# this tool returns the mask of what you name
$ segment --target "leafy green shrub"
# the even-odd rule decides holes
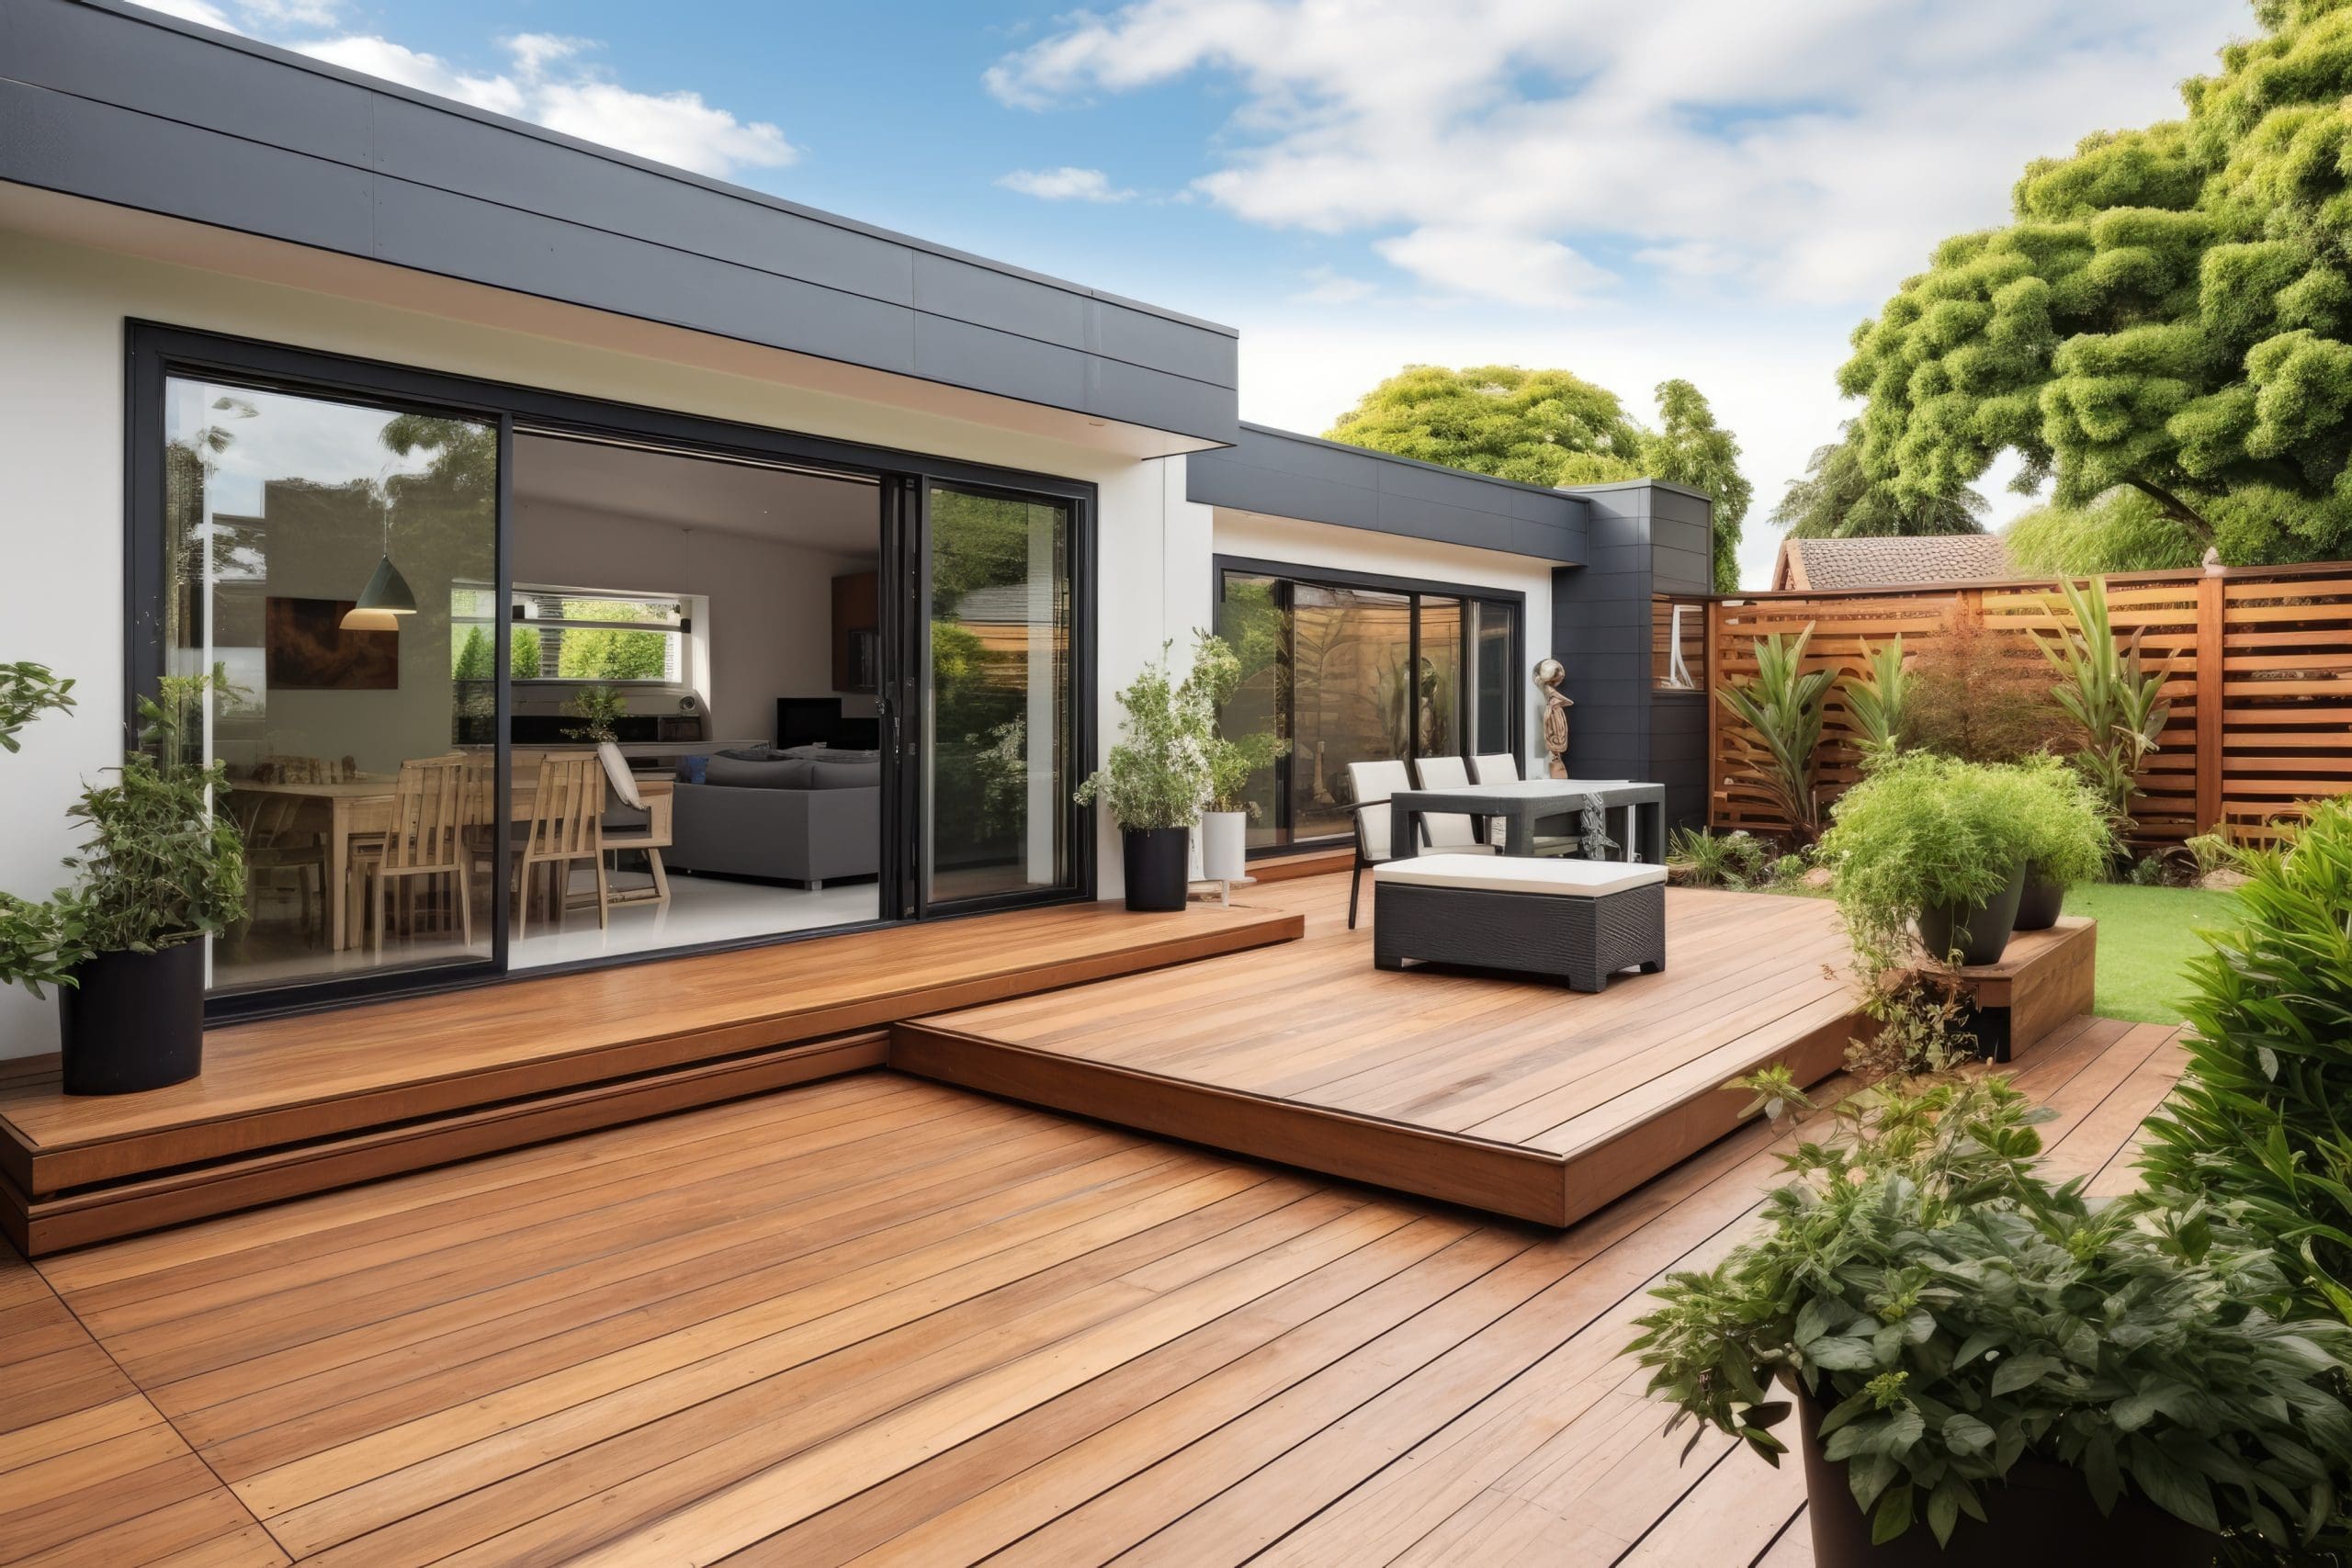
[[[1905,666],[1903,637],[1899,635],[1875,650],[1862,645],[1866,675],[1844,677],[1838,683],[1856,733],[1863,766],[1870,767],[1892,758],[1900,749],[1908,715],[1912,677]]]
[[[2029,834],[2029,864],[2042,879],[2070,886],[2103,876],[2115,854],[2116,843],[2100,797],[2071,768],[2045,752],[2002,771],[2002,783],[2012,792],[2013,808]]]
[[[2282,1551],[2316,1531],[2333,1510],[2333,1477],[2352,1470],[2352,1422],[2336,1393],[2352,1359],[2352,1335],[2340,1325],[2285,1325],[2264,1308],[2281,1279],[2275,1258],[2203,1205],[2136,1213],[2119,1204],[2094,1210],[2075,1182],[2057,1188],[2034,1173],[2039,1112],[2006,1080],[1948,1080],[1916,1094],[1884,1092],[1838,1107],[1840,1136],[1804,1145],[1786,1159],[1793,1179],[1768,1197],[1762,1230],[1713,1270],[1673,1275],[1631,1348],[1653,1372],[1649,1392],[1677,1408],[1670,1428],[1690,1420],[1738,1438],[1776,1464],[1792,1404],[1770,1386],[1804,1391],[1824,1413],[1819,1432],[1882,1542],[1902,1536],[1921,1516],[1940,1542],[1963,1513],[1982,1520],[1996,1483],[2028,1455],[2077,1470],[2103,1511],[2133,1494],[2199,1527]],[[1763,1098],[1804,1103],[1783,1078],[1745,1082]]]
[[[2128,835],[2133,826],[2128,808],[2134,777],[2143,759],[2155,750],[2170,709],[2161,694],[2170,662],[2150,669],[2141,655],[2145,627],[2135,629],[2120,647],[2112,630],[2103,581],[2094,577],[2084,589],[2064,579],[2059,583],[2075,626],[2035,642],[2060,677],[2052,694],[2085,737],[2075,764],[2102,797],[2117,834]]]
[[[2034,849],[2035,839],[2018,807],[2022,789],[2016,769],[1964,762],[1924,752],[1905,752],[1875,769],[1836,803],[1834,826],[1823,840],[1823,850],[1835,868],[1835,891],[1858,957],[1870,976],[1915,961],[1909,923],[1925,907],[1981,905],[2001,893]]]
[[[1678,829],[1669,838],[1667,863],[1685,886],[1738,889],[1751,886],[1764,868],[1770,852],[1765,841],[1741,829],[1719,835],[1703,829]]]
[[[1122,739],[1112,747],[1103,764],[1075,794],[1080,805],[1101,801],[1122,829],[1146,830],[1189,827],[1196,823],[1212,789],[1207,744],[1214,732],[1214,706],[1206,702],[1204,690],[1189,679],[1180,682],[1170,672],[1168,656],[1173,641],[1116,696],[1125,711]]]
[[[2046,748],[2069,750],[2076,743],[2069,718],[2052,698],[2048,669],[2030,637],[1989,626],[1979,617],[1957,616],[1940,636],[1928,639],[1913,660],[1904,712],[1904,743],[1973,762],[2017,761]]]
[[[627,713],[628,699],[613,686],[599,684],[582,688],[563,705],[564,713],[582,721],[577,726],[565,728],[561,733],[570,739],[595,743],[618,740],[616,721]]]
[[[2200,879],[2231,865],[2234,859],[2235,846],[2228,832],[2224,829],[2189,837],[2182,846],[2191,858],[2197,874]]]
[[[1802,854],[1785,854],[1772,861],[1765,872],[1765,881],[1775,886],[1796,882],[1804,876],[1810,868],[1809,863]]]
[[[34,998],[42,998],[44,985],[72,983],[71,967],[85,952],[81,942],[81,912],[70,891],[61,890],[43,903],[0,892],[0,984],[22,984]],[[67,712],[74,708],[73,679],[57,677],[47,665],[21,661],[0,666],[0,750],[14,753],[22,748],[17,734],[44,712]]]
[[[2352,803],[2341,799],[2317,809],[2286,852],[2251,850],[2240,854],[2242,922],[2208,939],[2212,951],[2191,961],[2187,1071],[2165,1106],[2151,1122],[2143,1168],[2155,1190],[2202,1194],[2240,1206],[2248,1224],[2268,1240],[2299,1295],[2320,1310],[2352,1321],[2352,1132],[2346,1121],[2352,1100]]]
[[[1821,818],[1817,752],[1825,717],[1827,694],[1836,677],[1832,670],[1804,671],[1802,666],[1814,627],[1810,625],[1789,642],[1775,633],[1758,638],[1753,648],[1759,672],[1754,677],[1728,682],[1718,689],[1718,698],[1747,728],[1763,750],[1755,760],[1755,781],[1783,812],[1798,842],[1809,842],[1818,836]]]
[[[2160,886],[2167,885],[2171,878],[2170,871],[2161,855],[2151,854],[2139,858],[2132,866],[2130,878],[2132,885],[2145,886]]]
[[[13,753],[21,749],[16,735],[42,713],[71,711],[75,701],[72,694],[73,679],[57,677],[49,667],[34,662],[21,661],[0,666],[0,749]]]
[[[217,792],[226,787],[225,765],[187,761],[187,716],[201,693],[214,685],[213,677],[166,677],[160,700],[139,699],[141,749],[126,753],[113,783],[86,787],[68,816],[88,826],[90,836],[65,863],[80,874],[72,896],[77,946],[83,953],[155,952],[221,931],[243,916],[246,886],[242,841],[229,817],[212,810]]]

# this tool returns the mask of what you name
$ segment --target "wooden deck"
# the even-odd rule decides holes
[[[1707,1441],[1682,1462],[1620,1349],[1661,1274],[1720,1257],[1778,1171],[1768,1131],[1752,1123],[1566,1231],[1544,1230],[1202,1151],[877,1070],[488,1157],[21,1265],[0,1258],[0,1557],[21,1562],[652,1563],[1349,1564],[1804,1564],[1801,1477]],[[2082,1019],[2044,1041],[2018,1080],[2053,1109],[2054,1165],[2109,1190],[2127,1182],[2132,1134],[2179,1070],[2168,1031]]]
[[[892,1029],[890,1065],[903,1071],[1226,1149],[1552,1224],[1566,1224],[1730,1132],[1738,1102],[1717,1091],[1728,1077],[1785,1061],[1809,1084],[1835,1070],[1865,1021],[1855,1013],[1843,927],[1826,901],[1675,888],[1668,891],[1668,968],[1657,976],[1620,976],[1597,996],[1484,974],[1373,968],[1369,924],[1345,929],[1346,878],[1324,876],[1247,890],[1250,904],[1304,915],[1304,940],[1177,969],[902,1022]]]
[[[1199,908],[1165,915],[1134,915],[1109,905],[1077,905],[851,934],[506,984],[209,1031],[200,1078],[137,1096],[71,1099],[59,1092],[53,1057],[0,1071],[0,1230],[33,1255],[876,1065],[884,1059],[883,1027],[899,1019],[1196,960],[1296,937],[1303,922],[1288,910]]]

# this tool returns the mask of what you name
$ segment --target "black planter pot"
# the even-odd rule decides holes
[[[1126,908],[1132,911],[1180,910],[1185,907],[1189,884],[1188,868],[1191,830],[1188,827],[1153,829],[1122,829]]]
[[[1963,965],[1991,964],[1998,961],[2014,928],[2024,883],[2024,868],[2020,866],[2002,891],[1984,904],[1971,907],[1930,906],[1921,910],[1918,919],[1919,933],[1928,953],[1939,960],[1958,948]]]
[[[2034,864],[2029,863],[2022,886],[2022,891],[2013,929],[2018,931],[2032,931],[2051,929],[2056,922],[2062,910],[2065,885],[2042,877]]]
[[[1796,1417],[1808,1492],[1808,1515],[1816,1568],[2020,1568],[2024,1564],[2116,1562],[2137,1568],[2205,1568],[2216,1560],[2222,1540],[2131,1495],[2118,1500],[2112,1515],[2102,1515],[2079,1472],[2030,1457],[2019,1461],[2003,1481],[1985,1483],[1981,1492],[1988,1519],[1980,1522],[1962,1514],[1947,1546],[1940,1548],[1921,1510],[1911,1528],[1890,1543],[1872,1546],[1870,1519],[1852,1497],[1845,1461],[1827,1461],[1815,1435],[1822,1412],[1810,1395],[1800,1395]]]
[[[202,1067],[204,943],[188,942],[151,953],[120,952],[97,954],[74,969],[75,985],[60,987],[63,1090],[71,1095],[112,1095],[161,1088],[197,1077]]]

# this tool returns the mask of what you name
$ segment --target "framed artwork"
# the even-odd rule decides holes
[[[340,626],[344,615],[355,606],[353,601],[269,596],[266,607],[266,680],[270,689],[396,690],[399,684],[399,633],[395,630],[346,630]]]

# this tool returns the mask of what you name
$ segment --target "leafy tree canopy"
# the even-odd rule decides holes
[[[1720,590],[1736,588],[1738,534],[1753,491],[1737,468],[1739,447],[1732,434],[1718,425],[1703,395],[1688,380],[1668,380],[1657,388],[1660,426],[1651,431],[1627,414],[1616,394],[1566,371],[1493,366],[1458,369],[1414,365],[1378,384],[1327,433],[1328,438],[1419,460],[1552,488],[1648,477],[1703,491],[1714,501],[1716,582]]]
[[[2009,226],[1951,238],[1855,337],[1840,386],[1868,402],[1856,426],[1867,474],[1908,501],[1955,495],[2007,450],[2022,457],[2021,491],[2052,480],[2056,506],[2075,513],[2120,487],[2134,491],[2197,543],[2242,562],[2320,558],[2352,549],[2352,259],[2346,243],[2352,209],[2352,0],[2261,0],[2262,36],[2224,49],[2221,73],[2184,84],[2185,118],[2085,138],[2073,157],[2035,161],[2016,186]]]
[[[1792,481],[1769,520],[1794,538],[1916,536],[1984,533],[1982,515],[1987,504],[1979,491],[1964,486],[1952,494],[1924,496],[1907,500],[1870,478],[1852,421],[1846,423],[1838,441],[1815,448],[1808,462],[1805,477]]]

